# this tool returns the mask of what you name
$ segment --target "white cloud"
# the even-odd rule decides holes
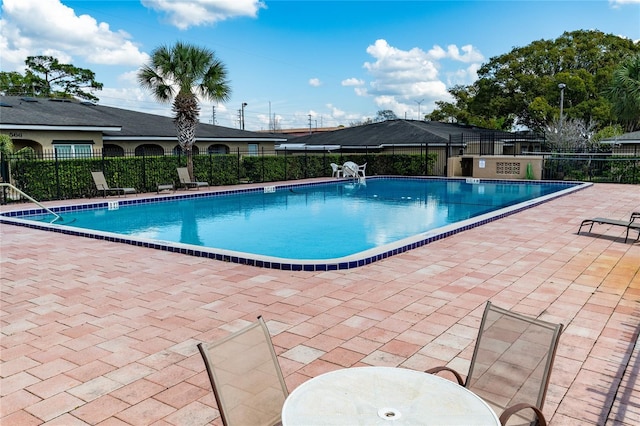
[[[621,6],[631,4],[640,4],[640,0],[609,0],[609,4],[614,8],[618,8]]]
[[[309,79],[309,85],[313,87],[318,87],[322,84],[320,80],[317,78],[313,78]]]
[[[342,81],[341,84],[343,86],[362,86],[366,83],[363,80],[355,78],[350,78]]]
[[[64,5],[58,0],[3,0],[0,24],[0,46],[3,58],[3,68],[21,70],[27,56],[48,55],[55,56],[61,63],[72,63],[74,58],[80,58],[89,63],[98,64],[139,66],[148,60],[148,55],[140,51],[136,45],[130,41],[130,35],[123,31],[112,31],[107,23],[97,21],[89,15],[76,15],[73,9]]]
[[[331,117],[338,120],[343,118],[346,117],[346,112],[338,108],[331,104],[327,104],[326,106],[331,112]]]
[[[373,78],[368,89],[356,87],[356,94],[363,96],[367,95],[372,96],[379,107],[392,110],[399,116],[405,114],[410,117],[416,116],[419,109],[421,114],[432,110],[437,100],[447,100],[451,97],[446,88],[455,84],[469,84],[477,79],[477,70],[484,58],[472,45],[466,45],[459,48],[454,45],[449,45],[446,50],[439,46],[435,46],[427,52],[419,48],[413,48],[409,50],[402,50],[389,45],[387,41],[380,39],[368,47],[367,52],[376,60],[371,62],[365,62],[364,67]],[[443,77],[440,72],[441,64],[443,60],[448,60],[465,63],[467,67],[448,72]],[[415,100],[425,100],[419,107]]]
[[[368,89],[366,88],[356,87],[354,90],[354,91],[358,97],[359,96],[364,97],[369,95]]]
[[[257,0],[201,0],[197,1],[181,0],[141,0],[141,3],[148,8],[166,14],[168,22],[181,30],[185,30],[192,26],[212,24],[232,18],[237,17],[256,17],[259,10],[266,7],[263,1]]]
[[[466,68],[457,70],[451,73],[447,73],[447,86],[451,87],[455,85],[465,85],[477,80],[478,78],[477,72],[480,67],[480,63],[473,63]]]

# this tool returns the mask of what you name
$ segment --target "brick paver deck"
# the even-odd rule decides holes
[[[0,424],[5,425],[189,425],[220,424],[220,419],[196,343],[217,339],[262,315],[266,318],[290,390],[310,378],[330,370],[361,365],[396,366],[421,370],[445,363],[466,372],[485,301],[565,324],[544,410],[552,425],[640,425],[638,334],[640,323],[640,242],[624,242],[623,229],[596,225],[593,234],[576,234],[581,218],[600,216],[623,219],[640,207],[640,186],[597,184],[590,188],[368,266],[337,272],[292,272],[258,268],[1,224],[1,281]]]

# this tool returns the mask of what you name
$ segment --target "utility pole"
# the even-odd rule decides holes
[[[311,114],[308,115],[309,119],[309,134],[312,134],[312,125]]]
[[[243,101],[241,111],[241,116],[242,130],[246,129],[245,128],[245,119],[244,110],[247,105],[248,105],[245,101],[244,103]]]
[[[418,105],[418,119],[421,120],[423,120],[420,117],[421,113],[420,111],[421,103],[425,100],[423,99],[419,101],[413,101],[416,102]]]

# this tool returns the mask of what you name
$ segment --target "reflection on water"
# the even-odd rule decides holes
[[[492,183],[468,184],[462,181],[407,179],[373,179],[366,182],[338,182],[322,185],[281,189],[273,193],[256,192],[212,197],[205,197],[120,207],[115,210],[103,209],[64,214],[65,221],[73,220],[72,226],[149,238],[293,259],[327,259],[345,256],[392,242],[566,188],[555,184],[496,184]]]

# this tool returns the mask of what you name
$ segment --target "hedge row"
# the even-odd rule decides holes
[[[91,171],[103,171],[108,184],[113,187],[134,187],[140,192],[155,192],[158,184],[173,184],[178,188],[179,182],[176,168],[186,166],[186,158],[177,156],[107,157],[95,159],[69,159],[61,160],[15,159],[10,162],[12,183],[38,201],[95,197],[99,195],[91,176]],[[223,155],[204,155],[193,156],[195,180],[209,182],[212,186],[237,184],[243,182],[269,182],[331,176],[330,162],[341,164],[346,161],[344,155],[335,154],[301,155],[245,156],[233,154]],[[360,164],[367,163],[366,175],[430,175],[438,155],[376,154],[349,155],[348,160]]]

